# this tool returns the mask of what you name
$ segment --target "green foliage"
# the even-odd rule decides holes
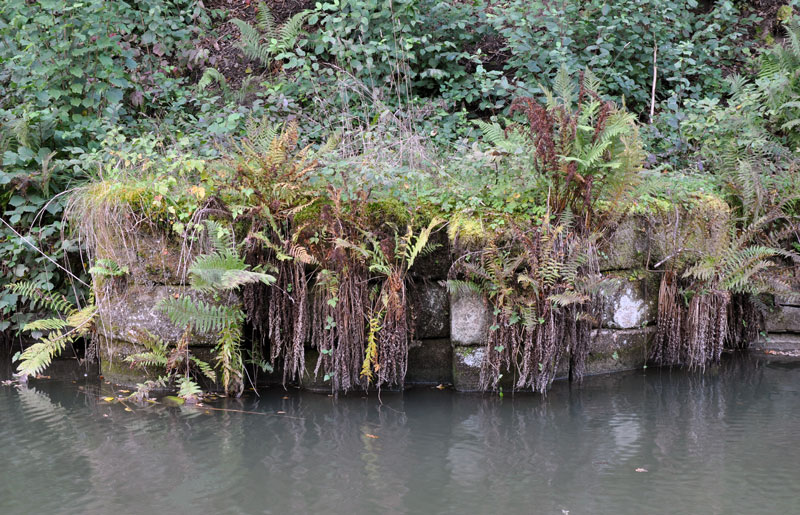
[[[268,67],[276,60],[282,58],[287,51],[293,50],[301,33],[302,27],[310,12],[303,11],[296,14],[282,25],[277,25],[269,8],[264,2],[259,2],[255,27],[240,19],[234,19],[230,21],[236,26],[240,33],[240,47],[246,57],[259,61],[263,66]]]
[[[340,2],[322,2],[308,21],[318,29],[312,33],[308,46],[313,55],[336,64],[361,80],[369,89],[398,88],[392,94],[400,97],[441,95],[450,106],[463,102],[483,109],[496,108],[495,99],[504,88],[510,89],[508,81],[502,78],[500,71],[490,67],[491,56],[481,49],[483,42],[498,35],[487,21],[488,15],[485,2],[438,2],[431,0],[404,0],[389,2],[374,0],[347,0]],[[318,69],[322,75],[333,74],[333,70]]]
[[[218,336],[217,343],[214,351],[217,363],[222,373],[222,384],[226,392],[240,395],[243,389],[244,362],[240,346],[242,325],[246,316],[239,305],[219,305],[196,299],[188,295],[184,295],[177,298],[165,297],[157,307],[166,313],[174,325],[203,333],[215,332]],[[213,253],[200,255],[195,259],[190,268],[191,281],[194,289],[201,292],[224,292],[236,289],[240,286],[256,282],[270,284],[276,281],[274,277],[263,273],[251,271],[238,254],[231,232],[212,221],[206,221],[206,227]]]
[[[637,114],[647,113],[650,104],[654,46],[658,48],[657,54],[658,78],[656,89],[657,100],[695,98],[717,95],[723,84],[724,70],[739,65],[745,58],[751,45],[746,38],[748,29],[757,19],[752,16],[744,17],[732,1],[717,2],[707,11],[695,1],[645,0],[612,3],[605,0],[551,2],[539,1],[513,0],[492,18],[492,23],[506,39],[510,56],[505,65],[506,72],[514,75],[518,86],[534,94],[536,84],[547,78],[555,77],[559,68],[564,65],[572,72],[586,68],[596,70],[604,79],[606,91],[618,99],[625,98],[628,106]]]
[[[244,319],[239,310],[225,306],[214,305],[200,300],[195,300],[188,296],[184,296],[177,298],[165,298],[159,303],[159,308],[167,314],[173,324],[179,327],[184,327],[188,326],[201,333],[217,332],[232,324],[242,323]]]
[[[44,333],[38,342],[25,349],[18,358],[17,374],[26,377],[39,375],[50,365],[53,359],[57,356],[70,344],[92,333],[97,309],[93,302],[81,310],[62,296],[45,292],[31,282],[20,282],[7,285],[5,288],[29,300],[34,309],[44,309],[52,312],[55,316],[30,322],[23,327],[23,331]]]
[[[130,395],[140,401],[147,398],[153,388],[167,388],[174,384],[179,388],[179,396],[186,400],[195,400],[201,395],[202,391],[193,378],[201,375],[213,382],[216,378],[216,373],[209,364],[193,355],[189,349],[189,332],[187,331],[175,345],[169,345],[160,338],[149,332],[145,332],[140,340],[145,350],[125,357],[125,361],[130,363],[132,367],[164,369],[164,374],[153,380],[149,380],[138,385],[137,391]]]
[[[206,225],[213,250],[213,253],[201,255],[196,258],[189,270],[193,289],[203,292],[238,289],[242,285],[258,282],[269,284],[274,283],[275,279],[273,276],[259,272],[251,271],[239,254],[230,232],[223,228],[213,221],[207,221]],[[202,332],[208,331],[211,327],[203,329],[197,327]],[[180,326],[185,324],[174,322]],[[214,326],[216,330],[220,326]]]
[[[480,378],[482,389],[498,389],[504,373],[513,372],[516,379],[515,388],[529,387],[534,391],[545,393],[553,380],[564,355],[570,352],[570,376],[580,380],[587,352],[594,304],[600,282],[595,251],[597,233],[583,236],[576,232],[567,218],[561,224],[551,224],[547,215],[538,226],[529,221],[518,222],[510,221],[507,230],[493,232],[479,250],[463,253],[453,264],[448,276],[448,289],[456,294],[479,293],[487,297],[493,309],[490,329],[486,339]]]
[[[112,260],[108,259],[99,259],[94,266],[89,269],[89,273],[94,277],[120,277],[128,274],[130,269],[126,266],[120,266]]]
[[[10,226],[0,226],[0,285],[22,279],[36,281],[46,292],[69,292],[72,301],[81,288],[68,288],[67,274],[54,263],[67,263],[78,248],[75,239],[59,237],[67,232],[61,221],[67,197],[56,195],[83,182],[91,169],[84,160],[85,153],[97,148],[104,135],[116,124],[135,131],[156,125],[148,116],[157,115],[165,119],[164,110],[181,113],[182,118],[190,117],[182,72],[200,63],[198,48],[193,42],[208,25],[209,15],[196,0],[149,0],[126,2],[51,0],[40,2],[9,0],[0,7],[0,211]],[[0,329],[19,328],[31,317],[29,309],[10,294],[0,298]]]
[[[800,142],[793,120],[800,117],[800,112],[795,105],[800,94],[796,73],[800,67],[800,43],[795,45],[791,41],[800,41],[800,26],[793,23],[787,26],[787,45],[776,45],[764,51],[755,62],[760,68],[755,78],[736,76],[730,77],[730,98],[726,104],[714,99],[706,99],[690,103],[689,116],[681,123],[681,129],[696,153],[698,166],[715,174],[727,200],[736,211],[744,227],[755,221],[771,210],[771,206],[783,203],[789,208],[796,209],[795,193],[797,186],[796,170],[799,162],[795,151]]]

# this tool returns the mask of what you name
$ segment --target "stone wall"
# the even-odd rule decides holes
[[[780,297],[774,298],[774,306],[766,316],[765,325],[765,332],[755,347],[756,351],[778,356],[784,356],[795,357],[800,356],[800,296],[791,298]]]
[[[453,384],[458,391],[479,390],[479,376],[492,309],[487,299],[474,293],[448,293],[444,283],[451,261],[446,235],[439,233],[441,248],[416,264],[409,289],[409,297],[414,317],[414,334],[410,347],[406,384],[411,385]],[[612,238],[601,247],[601,272],[607,280],[603,286],[599,328],[595,331],[586,366],[586,374],[593,375],[642,368],[647,362],[649,345],[655,331],[660,274],[646,269],[652,256],[643,220],[632,217],[623,223]],[[105,288],[105,296],[100,296],[100,344],[101,370],[107,379],[122,384],[136,384],[144,379],[140,371],[131,369],[124,361],[125,356],[142,349],[142,336],[148,331],[168,341],[177,341],[181,333],[155,307],[159,299],[186,291],[181,284],[180,249],[166,241],[145,234],[131,256],[114,256],[120,264],[129,264],[125,260],[146,260],[156,254],[155,266],[132,263],[138,271],[121,284]],[[768,337],[760,343],[762,350],[791,348],[800,350],[800,301],[778,299],[777,308],[767,321]],[[309,347],[306,351],[307,375],[300,382],[303,388],[330,392],[330,386],[312,374],[318,354]],[[193,342],[194,350],[202,356],[213,344],[213,337],[198,336]],[[565,356],[557,374],[557,380],[569,375],[569,356]],[[280,370],[264,378],[268,382],[280,382]]]

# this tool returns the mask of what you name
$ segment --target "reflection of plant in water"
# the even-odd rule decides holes
[[[196,400],[202,391],[193,378],[202,375],[212,382],[216,381],[216,373],[208,363],[196,357],[189,349],[189,342],[191,335],[191,330],[187,329],[175,346],[170,346],[158,337],[150,333],[146,333],[140,340],[145,350],[128,356],[124,359],[133,366],[144,368],[153,367],[164,370],[164,374],[153,380],[148,380],[137,385],[137,391],[130,396],[139,400],[147,399],[151,391],[155,389],[164,389],[173,386],[179,386],[179,396],[187,400]]]

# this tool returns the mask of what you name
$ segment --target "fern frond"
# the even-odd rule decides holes
[[[234,19],[230,21],[239,29],[240,35],[239,47],[246,57],[258,61],[266,66],[272,61],[272,52],[268,44],[264,43],[261,35],[258,30],[243,20],[238,19]]]
[[[217,346],[215,350],[217,363],[222,371],[222,381],[226,394],[233,393],[239,396],[243,389],[243,371],[244,369],[240,346],[241,336],[241,329],[239,323],[229,324],[221,328]],[[238,309],[240,320],[244,320],[244,314]]]
[[[241,310],[225,306],[215,306],[200,300],[195,300],[187,296],[183,296],[177,299],[168,296],[158,303],[157,308],[166,313],[172,323],[178,327],[185,327],[189,326],[201,333],[207,333],[211,331],[220,331],[226,327],[238,325],[244,321],[244,316]]]
[[[569,291],[551,295],[547,298],[558,307],[564,307],[575,304],[582,304],[591,300],[591,297],[585,294],[575,291]]]
[[[193,289],[205,292],[217,290],[227,290],[236,289],[242,285],[260,282],[267,284],[275,283],[275,277],[268,274],[247,270],[248,267],[240,257],[231,255],[207,254],[196,258],[189,270]]]
[[[150,351],[144,351],[146,352],[135,353],[125,357],[125,361],[132,364],[133,366],[142,367],[167,367],[168,358],[165,355]]]
[[[485,288],[480,284],[476,282],[467,280],[450,279],[445,282],[447,291],[452,295],[461,295],[469,293],[475,293],[480,294],[485,292]]]
[[[126,266],[121,266],[111,259],[97,259],[95,266],[91,267],[88,271],[91,275],[98,277],[106,277],[104,276],[116,277],[123,276],[129,273],[129,268]]]
[[[198,90],[203,91],[216,82],[223,90],[227,88],[227,81],[224,75],[218,70],[212,67],[209,67],[204,70],[203,74],[197,84]]]
[[[69,342],[74,339],[74,333],[70,332],[64,333],[60,330],[53,330],[48,335],[26,349],[20,356],[20,363],[17,368],[18,375],[37,376],[47,368],[51,363],[54,357],[61,353]]]
[[[59,318],[49,318],[33,321],[28,323],[23,327],[23,331],[51,331],[63,329],[69,326],[69,325],[66,321]]]
[[[232,233],[229,229],[223,227],[217,222],[210,220],[206,220],[205,225],[207,229],[207,232],[213,251],[219,254],[229,256],[238,256],[236,245]]]
[[[381,321],[386,311],[382,310],[376,314],[370,317],[369,320],[366,349],[361,371],[360,376],[366,378],[369,384],[374,378],[374,374],[373,370],[378,364],[378,340],[377,336],[381,328]]]
[[[434,229],[443,223],[441,219],[434,217],[425,228],[422,229],[419,234],[414,237],[413,235],[409,238],[409,242],[414,241],[413,245],[406,246],[406,256],[405,254],[406,269],[410,269],[415,261],[421,254],[427,246],[431,235]]]
[[[257,29],[266,37],[270,39],[275,38],[275,21],[271,11],[265,2],[258,2],[258,8],[255,16]]]
[[[556,97],[560,99],[567,110],[571,110],[572,105],[576,98],[575,86],[571,78],[566,65],[562,65],[556,75],[553,85],[553,91]]]
[[[286,51],[293,47],[302,31],[302,27],[310,13],[310,11],[302,11],[291,17],[279,30],[280,34],[279,41],[279,51]]]
[[[74,327],[77,332],[81,335],[85,333],[90,328],[89,324],[94,318],[97,313],[97,305],[91,304],[82,309],[72,313],[67,317],[66,322],[68,325]]]
[[[216,381],[216,374],[210,365],[206,362],[192,355],[190,356],[190,360],[201,372],[207,378],[212,381]]]
[[[496,122],[489,123],[482,120],[475,120],[475,123],[482,133],[484,140],[495,146],[500,146],[506,139],[506,135],[504,129]]]
[[[38,285],[29,281],[22,281],[20,282],[7,284],[5,288],[29,301],[31,310],[43,309],[64,315],[68,315],[75,311],[75,307],[65,296],[58,293],[45,291]]]
[[[197,383],[192,380],[189,376],[182,376],[177,383],[179,387],[178,396],[181,398],[186,400],[198,397],[202,394],[202,390]]]

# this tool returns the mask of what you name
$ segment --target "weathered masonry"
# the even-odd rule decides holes
[[[451,262],[446,235],[439,233],[441,248],[421,261],[412,275],[409,297],[414,315],[414,339],[409,348],[406,385],[452,383],[456,390],[477,391],[492,309],[487,299],[476,293],[449,293],[444,282]],[[187,262],[179,247],[158,234],[142,233],[131,239],[124,249],[98,246],[97,257],[112,256],[130,268],[132,273],[118,284],[100,289],[98,296],[101,315],[98,330],[98,346],[102,373],[107,380],[126,385],[133,385],[146,379],[141,370],[132,368],[123,359],[132,353],[140,351],[143,331],[148,331],[168,342],[176,342],[181,333],[156,306],[160,299],[187,291],[177,270]],[[632,216],[619,227],[611,241],[602,252],[601,271],[605,278],[599,327],[595,332],[586,365],[586,375],[604,374],[641,368],[647,363],[650,343],[655,332],[660,272],[647,269],[648,245],[646,223]],[[800,301],[778,298],[775,311],[768,316],[766,337],[755,348],[762,351],[796,351],[800,346]],[[330,391],[330,384],[313,375],[317,354],[314,349],[306,348],[306,373],[299,385],[310,390]],[[193,350],[200,356],[208,355],[213,344],[213,337],[197,335],[192,342]],[[556,379],[568,377],[569,357],[565,355]],[[281,375],[277,370],[266,382],[279,382]],[[510,385],[513,377],[503,378]]]

